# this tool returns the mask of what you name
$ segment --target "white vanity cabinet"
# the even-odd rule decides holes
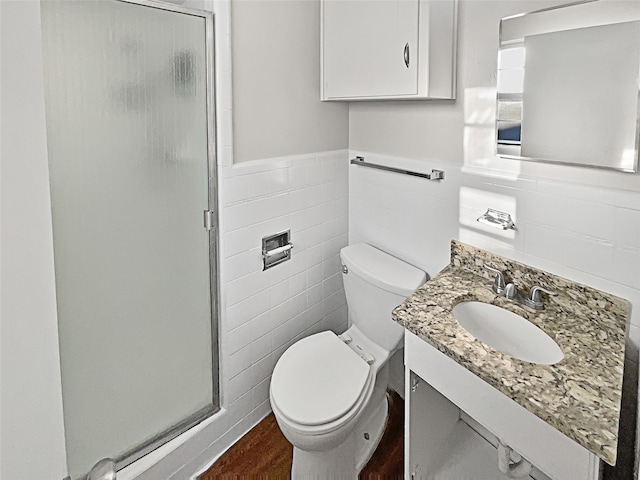
[[[458,468],[462,458],[473,456],[474,468],[493,468],[491,464],[495,465],[496,478],[502,478],[497,468],[497,453],[493,444],[499,439],[535,466],[532,477],[538,480],[548,478],[555,480],[595,480],[599,478],[601,463],[596,456],[488,384],[472,373],[407,330],[405,334],[405,363],[406,367],[405,386],[405,478],[427,478],[434,479],[450,477],[463,478],[465,471],[451,470]]]
[[[456,44],[457,0],[321,0],[322,17],[321,30],[321,100],[338,100],[421,99],[431,98],[455,99],[455,60]]]

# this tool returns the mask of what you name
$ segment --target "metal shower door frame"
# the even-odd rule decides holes
[[[220,410],[219,359],[219,339],[220,297],[218,266],[218,230],[217,174],[215,98],[215,74],[214,13],[153,0],[116,0],[120,2],[203,18],[205,22],[205,46],[206,104],[208,185],[208,212],[207,217],[211,222],[211,228],[207,228],[209,236],[209,262],[212,366],[212,403],[173,426],[161,432],[138,446],[119,455],[115,460],[117,470],[123,469],[191,428]]]

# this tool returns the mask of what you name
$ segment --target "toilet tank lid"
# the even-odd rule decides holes
[[[426,274],[421,270],[368,244],[355,244],[343,248],[340,253],[343,265],[347,266],[349,273],[353,273],[376,286],[392,293],[406,297],[410,295],[426,281]]]

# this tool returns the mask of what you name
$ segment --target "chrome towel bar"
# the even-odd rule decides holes
[[[360,156],[356,156],[356,158],[350,160],[351,164],[363,166],[382,170],[414,176],[430,180],[435,181],[443,180],[445,172],[441,170],[432,169],[431,173],[429,174],[422,173],[398,168],[365,162],[364,157]]]

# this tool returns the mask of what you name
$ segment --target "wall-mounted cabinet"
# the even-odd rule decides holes
[[[457,0],[322,0],[321,53],[321,99],[338,101],[396,99],[455,99],[455,68],[457,25]]]

